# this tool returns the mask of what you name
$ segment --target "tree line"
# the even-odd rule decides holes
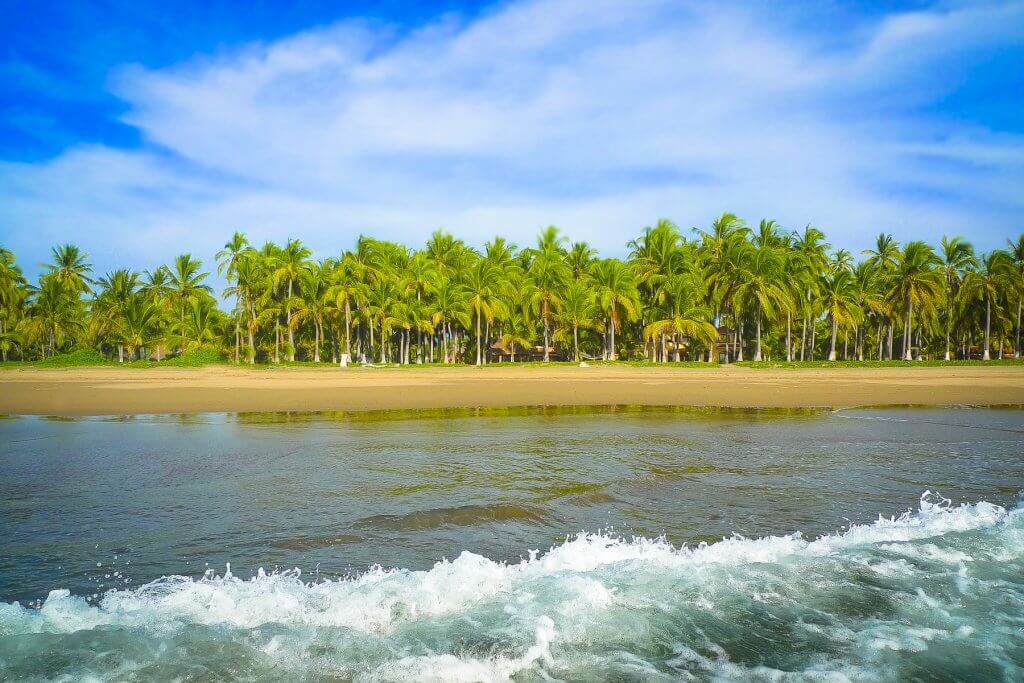
[[[220,305],[202,261],[187,253],[153,270],[119,269],[96,278],[87,254],[72,244],[55,247],[36,283],[28,282],[11,251],[0,247],[0,351],[4,360],[45,358],[74,348],[93,347],[115,360],[161,359],[197,348],[217,348],[236,363],[340,360],[343,356],[368,363],[487,363],[495,360],[622,359],[670,361],[958,359],[1020,357],[1022,298],[1024,294],[1024,234],[1001,248],[980,255],[961,237],[943,237],[937,247],[919,240],[900,244],[886,233],[858,258],[844,249],[832,249],[822,231],[812,226],[791,233],[769,219],[754,228],[727,212],[688,236],[669,220],[660,220],[629,243],[626,259],[602,258],[585,242],[570,242],[552,225],[542,231],[533,245],[521,248],[498,236],[478,250],[440,230],[420,250],[361,235],[352,250],[318,261],[300,240],[254,246],[237,232],[216,255],[216,269],[229,282]]]

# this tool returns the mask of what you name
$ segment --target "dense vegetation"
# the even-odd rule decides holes
[[[11,252],[0,248],[0,350],[4,359],[52,359],[71,350],[95,360],[134,360],[222,356],[239,363],[339,360],[344,353],[362,361],[406,364],[597,358],[661,361],[762,361],[1019,358],[1024,270],[1024,234],[1004,249],[978,255],[964,239],[943,237],[937,248],[918,240],[901,245],[884,233],[859,261],[845,250],[832,250],[816,227],[789,234],[767,219],[752,230],[734,215],[724,214],[689,239],[665,219],[629,243],[628,259],[601,258],[585,242],[568,243],[553,226],[542,231],[534,246],[520,249],[498,236],[479,251],[445,233],[435,232],[422,250],[365,237],[337,258],[315,261],[300,240],[254,247],[238,232],[215,257],[230,286],[222,293],[232,309],[221,310],[201,261],[186,253],[152,271],[117,270],[95,278],[87,255],[74,245],[59,246],[35,285],[26,281]]]

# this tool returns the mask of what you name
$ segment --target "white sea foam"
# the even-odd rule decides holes
[[[542,554],[534,552],[517,564],[502,564],[467,551],[426,571],[373,569],[351,579],[305,582],[299,570],[259,574],[245,581],[227,571],[198,578],[167,577],[134,589],[108,591],[96,605],[65,590],[53,590],[39,610],[0,604],[0,636],[23,633],[62,634],[109,625],[164,635],[185,632],[192,625],[248,630],[272,624],[282,627],[336,629],[370,639],[376,650],[346,672],[370,680],[506,680],[524,669],[560,667],[555,646],[580,646],[619,639],[641,643],[666,636],[658,617],[687,609],[729,620],[733,602],[744,601],[795,611],[798,627],[809,636],[840,644],[858,642],[863,652],[921,651],[936,637],[972,637],[974,626],[953,614],[953,608],[919,588],[897,593],[891,607],[914,614],[927,610],[934,625],[920,629],[900,629],[888,624],[852,626],[836,618],[801,620],[822,611],[804,593],[829,590],[849,579],[832,565],[846,563],[889,581],[903,580],[917,570],[907,561],[924,560],[951,568],[960,596],[986,589],[967,569],[977,559],[954,543],[956,533],[994,530],[1009,540],[989,552],[1015,555],[1019,563],[1024,541],[1020,512],[984,502],[954,506],[949,501],[926,492],[918,510],[808,541],[797,534],[756,539],[734,537],[693,547],[676,547],[662,539],[625,539],[604,533],[582,533]],[[736,665],[716,650],[715,639],[697,630],[690,635],[703,641],[675,644],[679,662],[713,675],[738,678]],[[254,643],[263,655],[296,667],[308,640],[271,636]],[[459,638],[445,639],[444,628],[491,634],[490,650],[479,652],[446,651]],[[804,679],[839,681],[857,677],[859,663],[841,670],[807,669]],[[747,670],[750,678],[787,679],[763,667]],[[432,626],[424,633],[408,631],[424,623]],[[437,639],[437,647],[413,645],[425,640]],[[624,671],[632,665],[621,652]]]

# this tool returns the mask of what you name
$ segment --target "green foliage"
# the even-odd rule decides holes
[[[86,366],[108,365],[112,362],[101,353],[95,349],[90,348],[74,349],[68,352],[37,361],[34,366],[44,368],[56,368]]]
[[[628,243],[628,258],[603,258],[585,242],[570,243],[553,225],[543,229],[533,244],[522,249],[497,236],[479,250],[440,230],[419,249],[361,235],[352,250],[318,261],[300,240],[254,246],[236,232],[216,255],[217,270],[229,280],[221,301],[214,297],[203,261],[185,252],[152,271],[117,270],[94,275],[88,255],[74,245],[57,246],[37,282],[27,282],[12,252],[0,247],[0,362],[39,362],[47,365],[191,366],[212,363],[325,365],[348,353],[352,365],[502,364],[610,359],[638,364],[709,367],[709,362],[769,359],[812,364],[827,358],[838,364],[899,365],[894,359],[932,362],[941,358],[982,359],[1020,356],[1022,300],[1024,296],[1024,235],[1000,249],[979,256],[963,238],[943,237],[938,248],[917,240],[902,245],[884,233],[862,257],[830,246],[822,229],[809,225],[798,231],[783,230],[775,221],[762,220],[755,230],[734,214],[724,212],[705,229],[686,234],[665,218]],[[88,356],[71,354],[74,349],[96,349]]]
[[[184,367],[195,367],[214,364],[223,364],[227,360],[223,352],[217,349],[200,347],[186,352],[181,355],[172,357],[160,362],[159,365],[165,366]]]

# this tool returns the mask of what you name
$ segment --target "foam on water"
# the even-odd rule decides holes
[[[693,676],[757,680],[814,680],[895,679],[909,672],[1007,676],[1024,676],[1024,589],[1019,578],[1024,567],[1024,512],[986,503],[958,506],[926,493],[917,511],[808,541],[798,534],[754,539],[735,537],[693,547],[676,547],[661,539],[626,539],[605,533],[582,533],[542,554],[534,552],[517,564],[504,564],[467,552],[422,572],[376,568],[347,580],[305,582],[299,570],[264,573],[243,581],[228,570],[200,578],[166,577],[135,589],[108,591],[95,605],[64,590],[53,590],[38,611],[15,604],[0,605],[0,676],[142,679],[232,672],[231,676],[339,677],[372,680],[491,680],[607,676],[651,679]],[[54,664],[33,656],[39,648],[57,648],[67,654]],[[79,635],[92,634],[88,647]]]

